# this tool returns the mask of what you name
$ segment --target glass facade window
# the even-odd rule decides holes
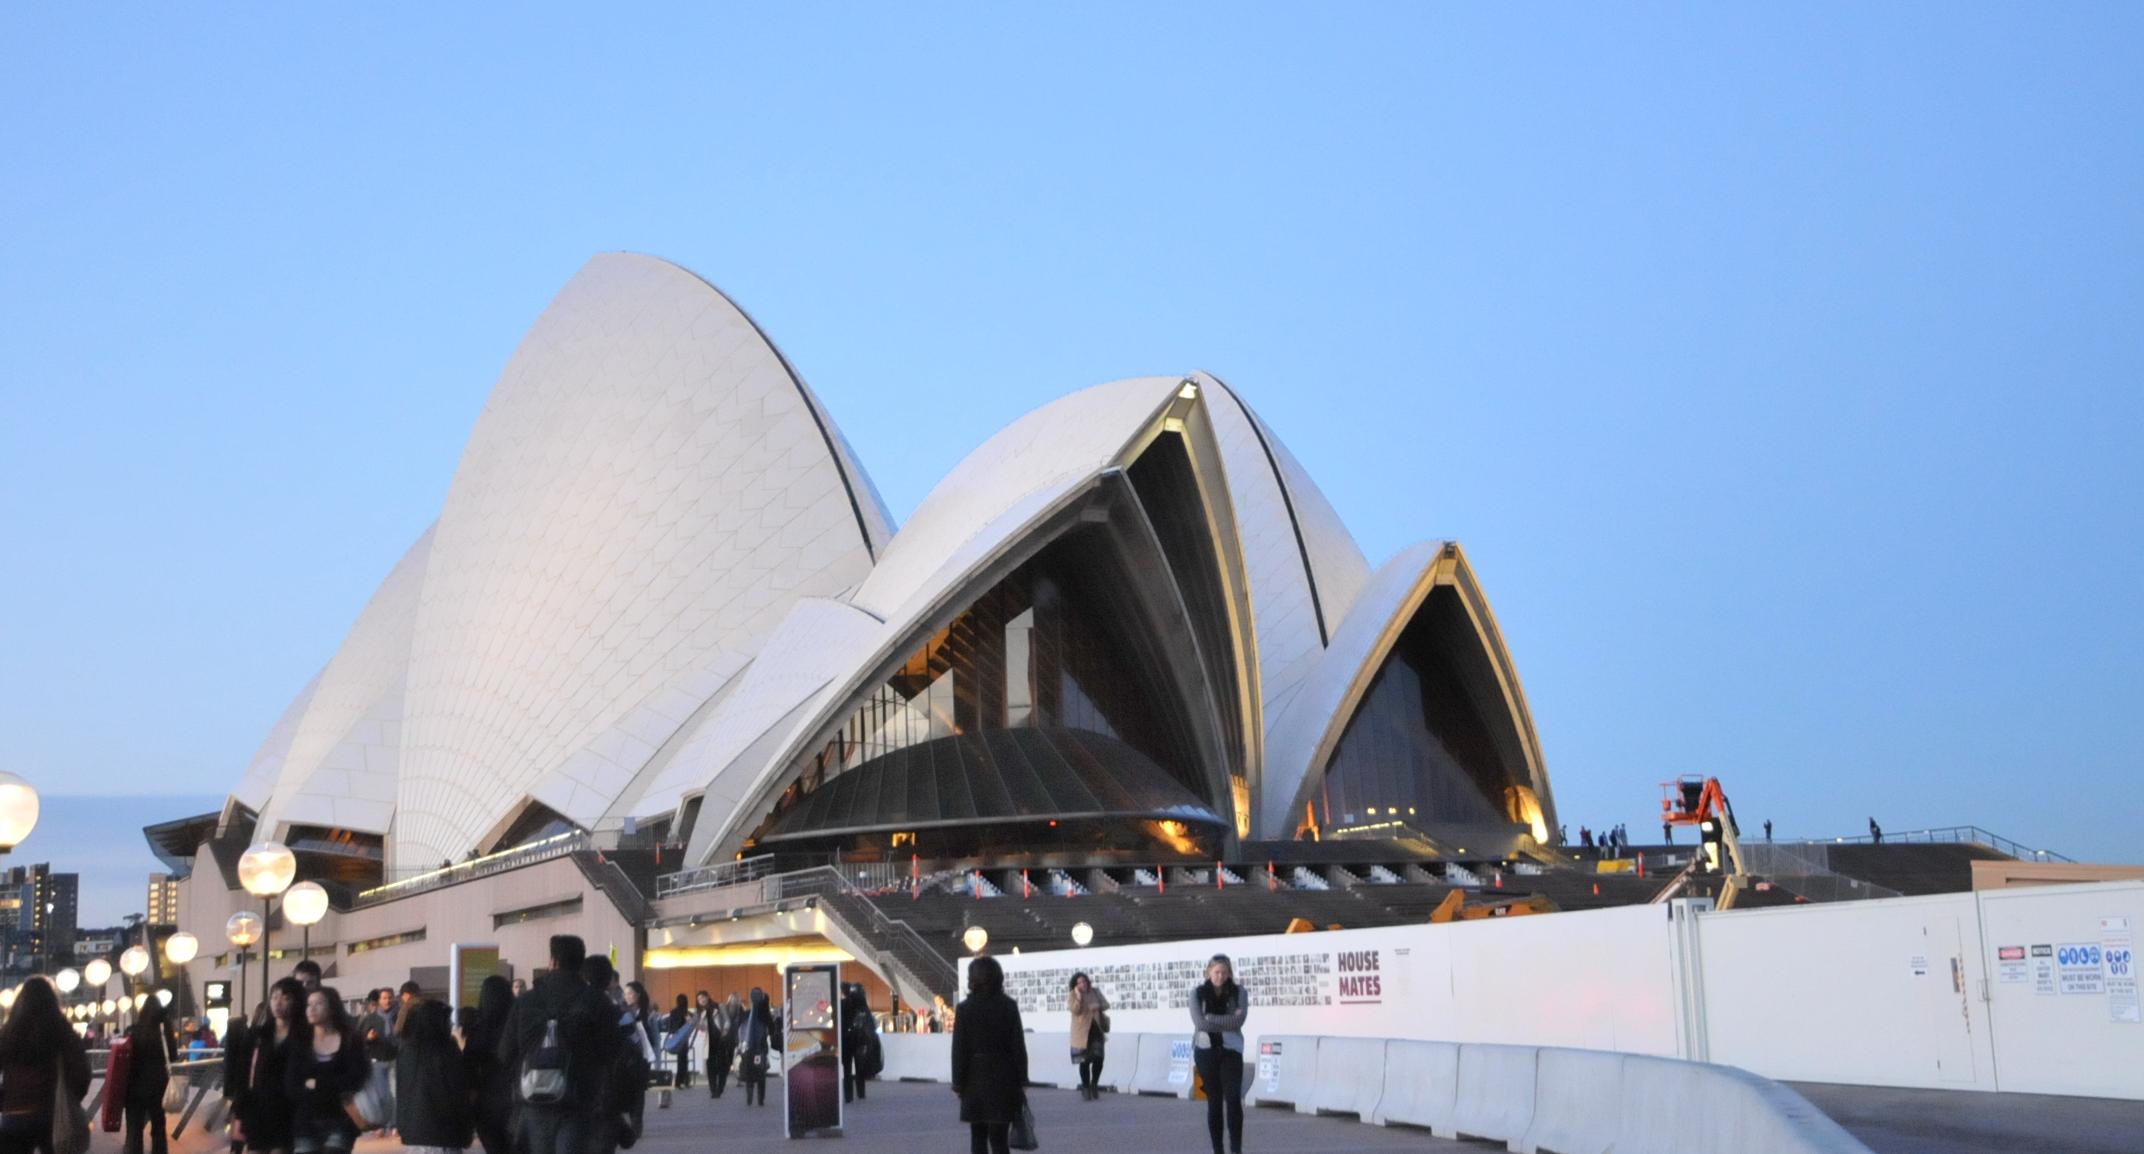
[[[814,755],[773,815],[776,820],[805,795],[850,772],[907,748],[942,738],[1024,727],[1070,729],[1105,735],[1125,742],[1212,805],[1190,708],[1170,686],[1158,639],[1111,549],[1096,530],[1080,529],[1058,540],[982,595],[952,623],[919,645],[893,674],[866,693]]]
[[[1524,820],[1510,809],[1525,771],[1510,760],[1497,728],[1511,726],[1499,696],[1492,696],[1493,671],[1455,590],[1441,585],[1426,599],[1381,665],[1334,748],[1316,805],[1318,821],[1327,831],[1344,833],[1351,827],[1388,824],[1503,823]]]

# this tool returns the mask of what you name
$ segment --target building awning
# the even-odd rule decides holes
[[[1114,736],[1079,729],[1023,727],[950,736],[912,745],[868,761],[806,795],[759,839],[761,845],[808,839],[990,823],[1109,818],[1169,820],[1226,827],[1224,819],[1154,761]]]

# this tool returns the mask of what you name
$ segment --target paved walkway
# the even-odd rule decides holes
[[[2136,1154],[2144,1149],[2144,1101],[1969,1091],[1900,1089],[1793,1082],[1792,1087],[1841,1124],[1877,1154],[2012,1154],[2021,1150],[2054,1154]]]
[[[1042,1150],[1052,1154],[1146,1154],[1153,1151],[1204,1152],[1207,1148],[1204,1103],[1161,1098],[1106,1095],[1098,1102],[1083,1102],[1074,1091],[1030,1089]],[[675,1093],[672,1109],[658,1110],[651,1094],[643,1138],[632,1154],[794,1154],[821,1144],[787,1141],[781,1131],[779,1083],[770,1084],[767,1107],[748,1109],[734,1092],[712,1102],[701,1087]],[[844,1138],[828,1140],[844,1148],[866,1149],[886,1154],[965,1154],[969,1147],[968,1127],[958,1121],[958,1103],[946,1085],[913,1083],[873,1083],[866,1102],[850,1105]],[[1434,1152],[1483,1151],[1483,1145],[1443,1142],[1419,1131],[1362,1125],[1351,1119],[1309,1117],[1283,1109],[1246,1110],[1246,1149],[1249,1154],[1333,1154],[1401,1150]],[[359,1143],[357,1154],[394,1154],[400,1147],[373,1137]]]
[[[1072,1091],[1029,1089],[1042,1148],[1055,1154],[1139,1154],[1150,1151],[1206,1151],[1205,1103],[1111,1094],[1089,1104]],[[873,1083],[868,1101],[849,1106],[844,1144],[867,1143],[874,1150],[919,1154],[937,1151],[960,1154],[968,1149],[968,1128],[958,1121],[958,1102],[946,1085],[913,1083]],[[678,1094],[670,1111],[649,1110],[646,1137],[634,1154],[695,1154],[710,1149],[709,1137],[720,1135],[720,1151],[794,1153],[796,1147],[782,1138],[775,1086],[770,1086],[768,1107],[748,1112],[733,1095],[711,1102],[702,1088]],[[1481,1151],[1482,1146],[1438,1141],[1423,1132],[1363,1125],[1351,1119],[1310,1117],[1284,1109],[1246,1109],[1246,1149],[1253,1154],[1353,1154],[1371,1151]]]

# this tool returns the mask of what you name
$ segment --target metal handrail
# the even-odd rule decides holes
[[[773,875],[774,854],[766,854],[748,858],[689,869],[657,877],[655,896],[660,899],[761,879]]]
[[[570,830],[464,862],[425,872],[361,891],[354,898],[351,908],[360,908],[510,871],[565,856],[590,846],[591,834],[584,830]]]
[[[907,952],[916,955],[913,959],[901,956],[901,951],[894,951],[894,961],[909,971],[909,978],[922,988],[935,991],[956,989],[958,980],[957,969],[944,959],[915,928],[905,921],[888,916],[851,884],[841,870],[830,865],[776,875],[777,899],[795,896],[834,894],[858,899],[857,905],[869,914],[873,928],[907,947]],[[928,976],[917,971],[918,963],[932,972]]]
[[[2033,848],[1975,825],[1965,825],[1905,831],[1885,831],[1881,838],[1884,843],[1930,844],[1980,844],[2022,860],[2071,862],[2075,860],[2054,851]],[[1829,839],[1831,844],[1872,844],[1877,840],[1870,834]],[[1820,845],[1825,839],[1813,839]]]

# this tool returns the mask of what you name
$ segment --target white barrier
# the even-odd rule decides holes
[[[1373,1120],[1382,1095],[1389,1043],[1385,1040],[1336,1037],[1318,1038],[1314,1091],[1310,1104],[1311,1112],[1351,1114],[1364,1121]]]
[[[1107,1036],[1105,1043],[1105,1059],[1102,1074],[1102,1085],[1118,1093],[1129,1094],[1134,1093],[1140,1052],[1144,1035],[1136,1033],[1116,1032]]]
[[[1449,1139],[1455,1136],[1454,1123],[1460,1050],[1456,1043],[1388,1040],[1380,1098],[1373,1117],[1363,1119],[1379,1125],[1400,1124],[1429,1129],[1434,1136]]]
[[[1544,1048],[1537,1052],[1533,1117],[1522,1138],[1509,1144],[1519,1154],[1545,1151],[1554,1154],[1606,1154],[1617,1141],[1617,1128],[1603,1123],[1620,1117],[1623,1106],[1623,1055],[1609,1052]]]
[[[1026,1035],[1026,1046],[1028,1057],[1028,1080],[1030,1084],[1075,1089],[1079,1084],[1078,1068],[1070,1056],[1070,1034],[1065,1032],[1033,1032]]]
[[[1261,1039],[1282,1046],[1270,1069],[1277,1080],[1268,1088],[1263,1061],[1249,1095],[1254,1102],[1288,1103],[1303,1111],[1355,1113],[1365,1122],[1424,1126],[1436,1137],[1466,1136],[1500,1141],[1521,1154],[1686,1154],[1696,1151],[1762,1151],[1768,1154],[1869,1154],[1865,1146],[1789,1088],[1734,1067],[1638,1055],[1550,1048],[1292,1036]],[[1192,1090],[1190,1039],[1171,1034],[1124,1034],[1110,1038],[1117,1060],[1104,1076],[1122,1090],[1186,1098]],[[944,1082],[950,1079],[950,1035],[882,1034],[886,1079]],[[1067,1034],[1028,1034],[1031,1082],[1076,1085]],[[1070,1081],[1053,1083],[1057,1064],[1073,1069]]]
[[[1617,1154],[1669,1154],[1689,1150],[1760,1150],[1794,1154],[1844,1154],[1865,1151],[1865,1146],[1791,1089],[1735,1067],[1631,1055],[1624,1058],[1622,1104],[1613,1147]]]
[[[946,1082],[951,1078],[951,1036],[947,1034],[899,1034],[888,1033],[880,1036],[884,1064],[880,1077],[889,1081],[900,1080]]]
[[[1522,1140],[1533,1117],[1537,1047],[1461,1044],[1454,1128],[1461,1137],[1481,1138],[1513,1143]]]
[[[1246,1069],[1245,1075],[1250,1084],[1246,1087],[1245,1102],[1254,1105],[1286,1104],[1306,1113],[1312,1111],[1320,1039],[1313,1036],[1266,1035],[1259,1040],[1255,1069]]]
[[[1190,1040],[1188,1036],[1150,1033],[1139,1035],[1138,1055],[1133,1072],[1132,1088],[1135,1093],[1189,1098],[1192,1091]]]

